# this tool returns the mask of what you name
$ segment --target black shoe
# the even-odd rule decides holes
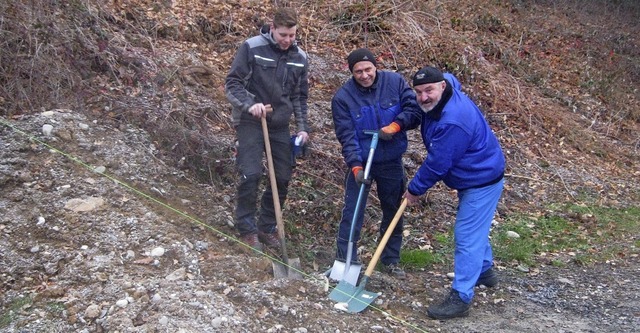
[[[406,278],[406,274],[404,270],[397,264],[393,264],[385,265],[383,263],[382,267],[381,271],[382,271],[395,277],[399,279],[404,279]]]
[[[433,319],[449,319],[459,317],[464,317],[468,316],[471,305],[463,302],[456,290],[452,289],[449,294],[441,303],[436,305],[432,305],[428,307],[427,312],[428,316]]]
[[[498,279],[497,275],[492,268],[491,268],[481,274],[480,275],[475,285],[476,286],[483,285],[489,288],[495,287],[498,283]]]

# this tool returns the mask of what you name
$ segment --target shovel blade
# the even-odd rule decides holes
[[[357,287],[345,281],[341,281],[329,295],[330,299],[343,304],[340,308],[347,311],[347,312],[354,313],[360,312],[367,308],[380,294],[364,290],[364,283]]]
[[[299,258],[289,258],[288,262],[282,262],[272,261],[274,276],[277,279],[303,279],[301,272],[301,267]]]
[[[348,306],[347,307],[348,312],[355,313],[361,312],[369,306],[379,295],[379,293],[370,292],[363,289],[361,291],[347,302]]]
[[[338,260],[335,260],[329,278],[338,281],[345,281],[354,286],[357,284],[361,269],[362,264],[351,264],[347,272],[345,272],[346,267],[346,263]]]
[[[342,279],[338,284],[332,291],[329,296],[330,299],[339,303],[346,303],[355,295],[359,292],[359,288],[352,284]]]

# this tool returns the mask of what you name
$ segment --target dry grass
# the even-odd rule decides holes
[[[368,46],[378,54],[385,69],[396,70],[408,77],[420,67],[429,64],[454,72],[462,81],[466,90],[481,106],[498,132],[516,138],[525,133],[540,133],[582,149],[588,144],[595,151],[608,150],[603,143],[593,143],[594,133],[638,147],[640,139],[635,129],[640,118],[640,47],[634,36],[640,35],[640,5],[635,1],[564,1],[560,6],[554,1],[365,1],[337,0],[333,1],[287,1],[299,9],[302,24],[299,36],[307,51],[313,50],[312,60],[340,61],[355,47]],[[26,2],[11,0],[0,4],[0,114],[8,116],[61,107],[87,112],[98,118],[133,124],[148,129],[162,149],[181,166],[195,171],[210,181],[219,177],[212,166],[229,158],[232,145],[228,137],[215,134],[230,131],[228,110],[222,89],[224,75],[238,43],[255,33],[255,29],[273,8],[271,4],[256,9],[234,6],[234,2],[174,1],[171,8],[163,3],[145,0],[107,2],[83,0],[62,3],[40,0]],[[313,87],[328,97],[343,79],[324,68],[314,80],[330,84]]]
[[[77,107],[78,96],[72,92],[80,90],[82,78],[73,61],[73,52],[81,51],[68,26],[60,26],[60,14],[56,7],[44,2],[27,4],[15,1],[9,2],[5,1],[0,4],[1,20],[0,18],[0,95],[2,99],[1,109],[5,115],[28,113],[41,108],[54,108],[60,105]]]

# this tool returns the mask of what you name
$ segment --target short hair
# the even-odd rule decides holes
[[[287,28],[291,28],[297,25],[297,15],[294,9],[290,7],[284,7],[286,8],[281,8],[277,10],[274,16],[273,22],[273,26],[277,28],[283,26]]]

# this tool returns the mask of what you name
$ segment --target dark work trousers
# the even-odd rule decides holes
[[[236,227],[241,236],[259,231],[271,233],[276,231],[276,221],[271,186],[267,171],[265,190],[262,195],[260,213],[256,224],[257,202],[258,191],[267,163],[262,161],[265,153],[264,139],[261,124],[241,124],[236,126],[237,152],[236,161],[240,177],[237,188],[235,217],[236,221]],[[269,130],[269,138],[277,183],[280,205],[284,205],[292,172],[292,161],[291,142],[288,128],[276,130]]]
[[[399,208],[406,185],[406,177],[402,163],[402,158],[395,160],[372,164],[369,177],[376,183],[378,196],[383,214],[380,230],[381,236],[385,233],[391,221]],[[345,182],[345,189],[344,206],[338,232],[336,259],[341,260],[346,260],[349,236],[352,220],[360,189],[351,170],[348,170]],[[381,255],[380,261],[385,265],[400,263],[400,250],[402,241],[403,219],[401,218],[388,241]],[[369,184],[365,189],[365,193],[361,203],[353,234],[352,262],[357,262],[357,242],[360,238],[361,230],[363,224],[365,207],[370,188]]]

